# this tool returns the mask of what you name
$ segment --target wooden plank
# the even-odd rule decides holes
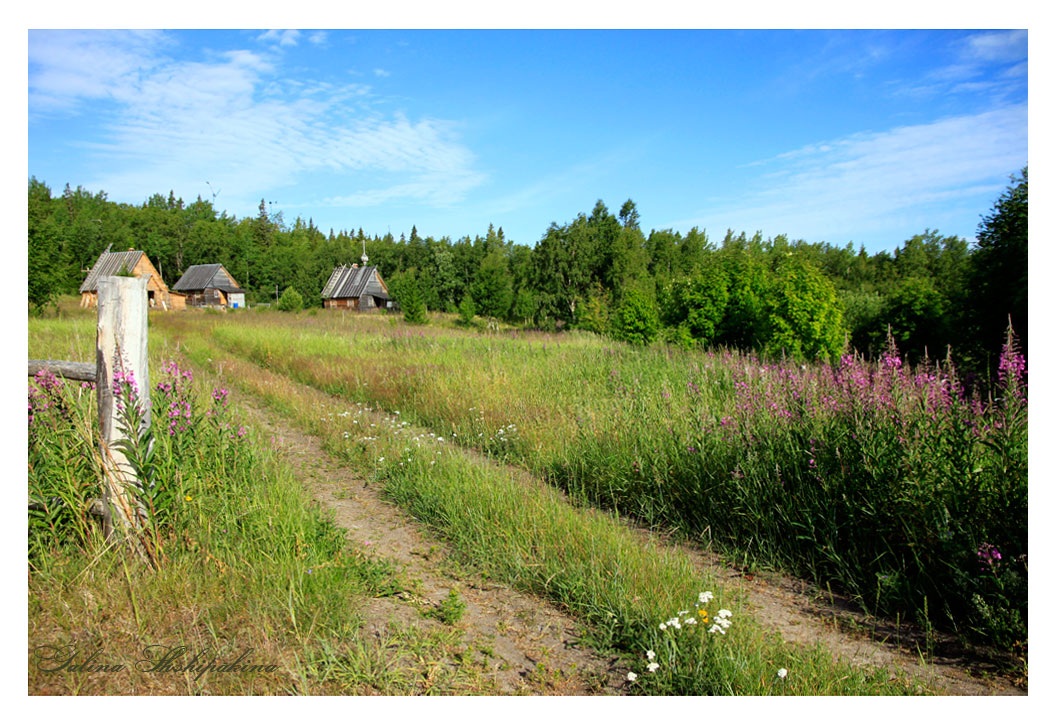
[[[100,430],[100,446],[104,467],[103,498],[111,517],[105,522],[108,536],[120,529],[128,533],[138,530],[146,519],[146,514],[129,488],[138,487],[139,483],[126,457],[115,444],[148,428],[150,423],[150,383],[147,353],[147,280],[143,278],[109,276],[100,279],[98,308],[96,384]],[[132,375],[138,388],[139,403],[144,412],[140,431],[124,431],[120,421],[120,412],[115,403],[114,382],[118,373]]]
[[[57,376],[70,380],[96,382],[97,374],[96,365],[91,363],[51,360],[28,360],[28,376],[32,377],[42,370],[47,370]]]

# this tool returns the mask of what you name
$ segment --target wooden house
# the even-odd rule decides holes
[[[239,309],[245,307],[245,290],[241,289],[234,279],[221,264],[190,265],[172,289],[186,296],[186,305],[192,307],[213,307]]]
[[[394,306],[386,285],[382,279],[377,267],[353,264],[334,269],[321,294],[324,308],[345,308],[363,312],[389,309]]]
[[[149,307],[168,310],[182,308],[182,296],[171,292],[152,263],[143,251],[131,249],[123,252],[111,252],[109,245],[97,260],[80,287],[81,299],[80,307],[95,307],[98,303],[98,284],[100,279],[107,276],[128,275],[148,278],[147,287]]]

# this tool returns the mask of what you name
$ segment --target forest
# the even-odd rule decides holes
[[[591,211],[563,224],[553,222],[531,246],[507,238],[500,227],[457,239],[423,236],[413,224],[408,233],[367,236],[362,229],[323,232],[309,219],[284,220],[282,212],[271,213],[263,199],[256,217],[234,218],[200,197],[189,203],[171,193],[153,195],[140,205],[111,202],[105,192],[67,186],[59,195],[35,177],[28,184],[28,301],[31,310],[42,314],[59,295],[73,294],[105,248],[144,250],[170,286],[189,265],[221,262],[247,291],[249,303],[275,302],[278,292],[292,287],[306,300],[316,300],[333,267],[358,261],[364,249],[401,305],[489,318],[550,330],[580,328],[632,342],[664,341],[684,346],[724,346],[797,359],[835,359],[850,348],[876,358],[892,343],[913,361],[951,357],[964,371],[984,376],[994,373],[1005,330],[1011,324],[1027,354],[1027,167],[1020,171],[980,221],[975,242],[927,229],[885,251],[868,254],[863,246],[816,243],[728,230],[718,241],[696,227],[684,235],[669,229],[643,231],[635,203],[628,199],[615,214],[599,199]]]

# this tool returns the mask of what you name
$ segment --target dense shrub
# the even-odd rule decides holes
[[[645,293],[633,289],[625,293],[624,299],[619,306],[613,321],[613,335],[618,339],[635,344],[644,345],[654,341],[658,336],[660,325],[655,304]]]
[[[287,287],[284,291],[279,300],[277,305],[278,309],[282,311],[295,312],[300,311],[303,307],[303,299],[299,292],[292,287]]]
[[[476,314],[476,306],[470,294],[466,294],[460,303],[458,309],[459,321],[462,325],[467,326],[471,324]]]
[[[413,324],[424,324],[428,322],[425,298],[422,292],[420,282],[415,270],[410,270],[405,273],[395,277],[390,285],[390,290],[403,312],[404,320]]]

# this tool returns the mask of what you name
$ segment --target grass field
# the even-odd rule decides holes
[[[113,609],[130,647],[148,632],[187,642],[252,641],[283,669],[251,680],[206,675],[211,692],[343,692],[367,690],[364,671],[352,674],[333,663],[371,660],[349,654],[357,632],[356,602],[406,589],[391,566],[347,545],[253,430],[244,430],[234,407],[221,427],[204,419],[223,389],[251,397],[322,442],[340,460],[383,483],[386,495],[448,542],[462,562],[485,575],[558,603],[582,623],[591,646],[618,654],[637,675],[627,691],[657,694],[875,694],[920,692],[920,685],[896,673],[848,667],[824,651],[787,645],[738,614],[741,603],[698,573],[686,557],[627,527],[628,518],[744,561],[778,566],[855,595],[864,608],[929,617],[1009,649],[1026,646],[1026,417],[1019,378],[1007,374],[1001,403],[965,397],[948,366],[908,372],[893,354],[875,366],[849,357],[838,368],[794,367],[735,353],[632,348],[588,335],[510,331],[489,336],[435,324],[415,328],[382,316],[252,313],[151,317],[152,371],[175,363],[195,373],[186,395],[201,418],[159,446],[169,507],[157,534],[167,560],[156,572],[118,551],[102,551],[88,518],[31,526],[31,641],[66,642],[92,612]],[[30,490],[84,501],[92,473],[75,451],[60,453],[52,425],[34,442],[31,423]],[[93,317],[74,314],[61,320],[30,320],[30,357],[92,359]],[[77,403],[40,412],[85,431],[92,392],[78,391]],[[136,676],[126,682],[100,676],[62,691],[156,687],[158,681]],[[471,666],[451,674],[439,692],[488,691]],[[96,609],[65,607],[71,587]],[[419,692],[413,677],[387,686],[389,692]],[[160,607],[161,598],[195,605]],[[457,638],[430,646],[451,651]],[[177,592],[181,575],[193,583]]]
[[[272,314],[217,322],[211,339],[225,351],[350,401],[382,406],[492,458],[521,465],[580,499],[717,546],[742,559],[776,565],[853,595],[869,611],[924,618],[1001,647],[1017,647],[1026,640],[1027,502],[1027,426],[1025,390],[1015,374],[990,399],[965,395],[952,367],[940,363],[910,371],[893,352],[874,365],[848,355],[837,368],[781,364],[734,352],[684,352],[662,347],[638,350],[592,336],[523,334],[484,336],[447,329],[394,326],[384,318],[305,317],[292,326]]]

